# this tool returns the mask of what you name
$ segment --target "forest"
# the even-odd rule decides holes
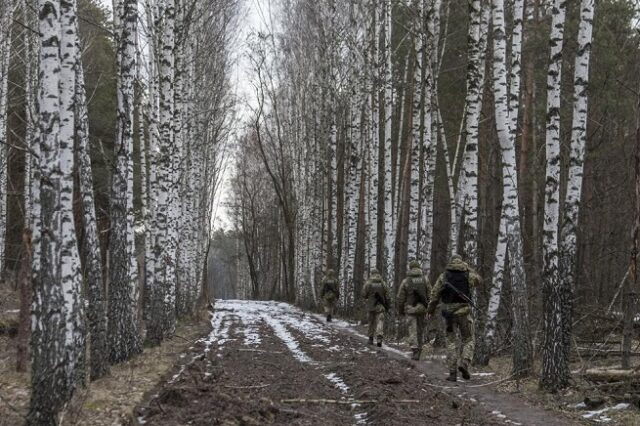
[[[3,361],[0,395],[0,424],[30,424],[323,424],[379,424],[457,424],[471,418],[479,424],[576,424],[591,422],[640,423],[638,273],[640,210],[640,6],[636,0],[95,0],[0,0],[0,355]],[[432,285],[458,255],[482,278],[472,294],[473,378],[504,404],[486,406],[507,416],[481,420],[485,409],[468,401],[482,398],[471,385],[437,386],[448,334],[439,313],[427,322],[423,355],[413,366],[425,376],[423,385],[410,376],[371,377],[364,366],[385,362],[401,371],[411,332],[395,300],[414,260]],[[390,302],[384,317],[385,348],[359,351],[367,310],[362,294],[376,269],[389,288]],[[121,411],[130,417],[107,423],[108,404],[91,415],[96,391],[126,395],[125,370],[144,376],[139,392]],[[323,283],[332,269],[339,287],[335,324],[322,324]],[[442,404],[441,418],[432,418],[422,402]],[[281,378],[278,382],[261,384],[260,367]],[[418,396],[397,383],[428,388]],[[333,368],[330,360],[334,351],[346,366]],[[436,402],[440,386],[453,402]],[[533,397],[537,408],[527,411],[522,400]],[[576,413],[577,403],[601,412]],[[375,387],[372,395],[358,388],[360,383]],[[153,378],[141,368],[156,364]],[[293,390],[310,383],[301,396]]]

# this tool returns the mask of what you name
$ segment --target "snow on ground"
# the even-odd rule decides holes
[[[344,382],[341,378],[334,373],[328,373],[330,374],[325,374],[324,377],[328,379],[332,384],[344,394],[348,394],[350,393],[350,389]]]
[[[263,321],[285,345],[296,359],[301,363],[316,364],[314,360],[302,350],[300,343],[289,330],[295,330],[301,332],[305,337],[313,342],[312,346],[332,352],[342,350],[339,346],[331,345],[331,338],[332,330],[323,325],[324,318],[312,314],[308,314],[293,306],[283,303],[251,301],[221,300],[216,302],[215,311],[212,317],[212,331],[205,341],[206,347],[205,352],[209,350],[214,343],[218,343],[218,349],[225,342],[229,340],[229,328],[233,318],[237,319],[234,323],[243,327],[241,332],[245,335],[244,344],[248,346],[256,346],[260,344],[259,324]],[[335,373],[322,374],[348,401],[354,399],[349,387],[339,375]],[[355,424],[366,424],[367,413],[354,413]],[[336,321],[340,326],[352,328],[352,325],[343,321]],[[355,409],[361,405],[354,402],[351,407]]]
[[[278,338],[285,344],[296,359],[303,363],[309,363],[313,361],[301,350],[299,343],[287,329],[283,323],[268,314],[265,314],[262,319],[271,327]]]
[[[228,334],[229,328],[223,329],[223,320],[227,317],[227,312],[221,311],[216,311],[212,314],[211,321],[212,329],[208,336],[205,338],[198,340],[198,343],[204,343],[205,347],[204,352],[207,353],[210,351],[213,344],[218,342],[221,338],[226,339],[228,338]],[[228,321],[225,322],[228,324]]]
[[[612,419],[602,414],[611,411],[617,411],[624,410],[629,408],[630,404],[626,403],[619,403],[618,405],[603,408],[603,409],[586,412],[586,413],[582,415],[583,418],[588,419],[601,423],[605,423],[610,421]]]
[[[369,415],[365,412],[361,413],[358,413],[354,414],[354,417],[356,421],[355,425],[367,424],[367,415]]]

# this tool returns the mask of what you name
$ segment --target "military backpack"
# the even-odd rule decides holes
[[[457,303],[469,303],[471,296],[469,278],[469,271],[454,271],[448,270],[445,274],[445,283],[441,295],[442,302],[446,304]]]
[[[428,305],[428,298],[425,287],[424,282],[424,277],[411,277],[408,283],[407,288],[407,304],[411,306],[415,306],[419,304],[426,306]]]

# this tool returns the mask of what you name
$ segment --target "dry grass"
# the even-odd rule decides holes
[[[206,334],[210,328],[208,322],[202,319],[197,321],[179,324],[174,338],[166,340],[160,347],[146,348],[142,354],[127,362],[112,367],[108,376],[91,383],[90,387],[79,391],[64,417],[64,424],[91,425],[101,426],[126,424],[130,423],[134,407],[141,402],[145,394],[171,372],[180,355],[193,345],[194,341]],[[0,335],[0,425],[17,425],[22,423],[28,407],[29,395],[29,378],[27,373],[15,373],[15,349],[11,339]]]

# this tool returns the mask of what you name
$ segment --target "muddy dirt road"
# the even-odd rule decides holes
[[[303,312],[289,305],[275,302],[219,301],[212,317],[212,332],[196,343],[184,354],[172,377],[150,394],[138,413],[138,423],[148,425],[261,425],[265,424],[310,425],[350,425],[354,424],[409,425],[427,424],[440,425],[567,425],[570,421],[526,404],[512,397],[505,398],[491,389],[490,377],[474,376],[471,382],[448,386],[442,360],[411,362],[405,353],[389,347],[377,348],[366,344],[366,339],[345,322],[324,323],[321,317]]]

